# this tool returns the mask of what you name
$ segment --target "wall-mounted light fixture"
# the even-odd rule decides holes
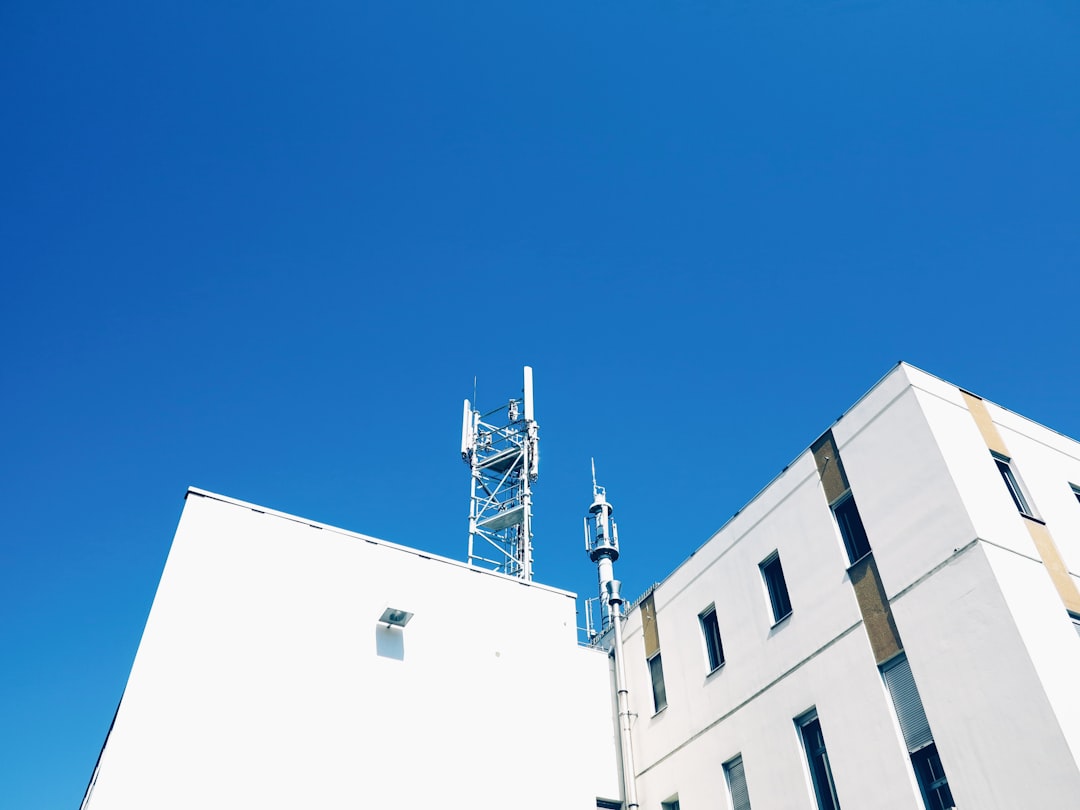
[[[383,612],[379,619],[379,623],[384,623],[388,626],[404,627],[410,621],[414,614],[410,612],[400,609],[391,607],[387,607]]]

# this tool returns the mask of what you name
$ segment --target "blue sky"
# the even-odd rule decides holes
[[[0,7],[0,264],[2,268],[0,530],[0,806],[42,808],[77,806],[122,691],[189,484],[459,559],[465,557],[468,474],[458,455],[461,402],[477,377],[480,406],[492,407],[520,390],[522,364],[534,366],[543,462],[536,492],[536,578],[591,595],[596,575],[581,548],[580,518],[590,502],[589,457],[617,508],[624,554],[617,571],[634,596],[688,555],[901,358],[1070,435],[1080,436],[1076,366],[1080,196],[1080,7],[1075,2],[594,0],[590,2],[78,3],[10,0]]]

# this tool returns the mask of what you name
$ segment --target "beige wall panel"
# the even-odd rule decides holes
[[[1080,614],[1080,594],[1074,581],[1070,575],[1054,541],[1045,525],[1029,520],[1024,520],[1050,576],[1066,608],[1076,614]]]
[[[1025,524],[1034,542],[1040,556],[1066,608],[1075,613],[1080,613],[1080,592],[1069,573],[1067,566],[1047,527],[1041,523],[1026,519]],[[1011,458],[1011,455],[983,400],[966,392],[962,392],[965,401],[987,445],[990,450]]]
[[[811,448],[818,471],[827,500],[830,504],[842,495],[849,487],[834,439],[830,430],[820,438]]]
[[[999,432],[994,424],[983,400],[967,392],[961,391],[962,395],[989,449],[1004,455],[1008,455],[1007,449]]]
[[[660,648],[658,634],[654,596],[651,594],[641,602],[640,607],[645,647],[646,658],[650,658],[658,652]]]
[[[872,555],[868,555],[851,567],[849,573],[866,630],[876,661],[880,664],[897,654],[903,648],[887,598],[881,583],[876,563]]]

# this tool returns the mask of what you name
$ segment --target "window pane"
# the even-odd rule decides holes
[[[870,543],[853,497],[849,495],[832,508],[837,521],[849,558],[849,562],[853,563],[871,551]]]
[[[935,744],[931,744],[912,754],[911,759],[924,800],[927,810],[948,810],[955,806]]]
[[[1017,508],[1021,513],[1029,515],[1032,514],[1020,488],[1009,463],[1002,459],[995,457],[994,460],[1009,492]]]
[[[652,684],[652,688],[654,701],[654,711],[658,712],[667,705],[662,663],[660,653],[651,658],[648,662]]]
[[[779,556],[775,555],[761,564],[762,572],[770,598],[774,622],[778,622],[792,612],[792,608]]]
[[[711,610],[700,616],[701,625],[704,636],[710,672],[716,669],[725,661],[719,632],[718,621],[715,610]]]
[[[819,810],[836,810],[840,808],[836,794],[827,753],[819,720],[815,717],[801,726],[801,730],[812,781]]]

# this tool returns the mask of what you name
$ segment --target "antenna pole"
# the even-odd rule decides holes
[[[612,631],[619,728],[619,747],[625,806],[629,810],[637,810],[638,804],[631,732],[632,715],[629,706],[622,633],[622,606],[624,602],[620,592],[621,583],[613,577],[613,564],[619,557],[617,526],[612,518],[613,506],[607,502],[605,489],[596,484],[595,463],[593,459],[592,463],[593,485],[593,502],[585,519],[586,535],[586,549],[592,561],[597,565],[601,603],[604,607]]]

